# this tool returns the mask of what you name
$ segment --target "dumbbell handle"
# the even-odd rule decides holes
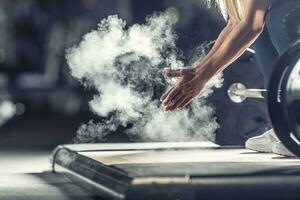
[[[241,103],[247,99],[248,98],[257,98],[261,99],[264,98],[267,91],[266,89],[248,89],[244,84],[240,83],[233,83],[229,88],[227,92],[229,97],[233,102],[237,103]]]

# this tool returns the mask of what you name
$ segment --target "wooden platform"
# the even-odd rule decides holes
[[[285,198],[300,199],[300,164],[300,160],[293,158],[287,158],[273,154],[258,153],[238,147],[223,147],[207,142],[197,142],[195,143],[142,143],[120,144],[74,145],[60,146],[53,154],[53,170],[66,175],[85,188],[108,199],[157,199],[197,199],[201,196],[205,199],[226,199],[230,194],[230,199],[248,199],[265,199],[263,197]],[[271,193],[266,191],[275,191]]]

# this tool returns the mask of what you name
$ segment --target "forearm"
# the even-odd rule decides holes
[[[204,64],[196,66],[199,68],[204,67],[207,69],[208,76],[212,76],[218,73],[223,70],[236,60],[240,55],[246,51],[256,39],[260,34],[263,30],[261,28],[257,29],[252,29],[245,23],[242,22],[237,25],[234,28],[227,36],[218,49],[207,59]]]
[[[234,61],[235,61],[245,53],[255,41],[257,38],[258,37],[255,38],[246,45],[245,48],[242,48],[231,61],[232,64]]]
[[[215,41],[213,46],[206,56],[202,59],[200,61],[197,65],[198,66],[202,65],[208,61],[211,57],[219,48],[226,38],[227,35],[233,30],[234,26],[234,24],[230,22],[228,22],[227,26],[222,30],[218,37]]]

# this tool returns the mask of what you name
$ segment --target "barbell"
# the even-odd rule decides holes
[[[276,134],[282,143],[293,153],[300,158],[300,40],[287,49],[284,54],[282,54],[276,63],[270,80],[268,85],[268,89],[248,89],[243,83],[234,83],[230,85],[227,91],[228,97],[235,103],[242,103],[248,98],[253,98],[266,99],[268,108],[269,116],[273,127]]]
[[[234,83],[230,85],[229,89],[227,91],[228,96],[232,102],[237,103],[241,103],[245,101],[246,99],[251,98],[256,98],[261,99],[265,98],[265,97],[267,90],[265,89],[249,89],[242,83],[237,82],[239,83]]]

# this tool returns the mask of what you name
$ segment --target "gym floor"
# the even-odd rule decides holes
[[[89,200],[100,199],[91,197],[89,194],[78,186],[72,183],[69,179],[51,172],[50,169],[50,164],[49,160],[51,153],[50,151],[42,150],[0,150],[0,157],[1,162],[0,169],[0,199],[3,200],[71,200],[75,199],[78,200]]]
[[[108,117],[95,115],[90,109],[89,102],[97,92],[90,88],[86,89],[70,74],[70,67],[66,62],[66,50],[78,43],[85,34],[95,29],[101,20],[112,14],[116,14],[127,22],[126,28],[137,23],[142,25],[149,14],[164,11],[169,7],[177,9],[180,18],[174,29],[178,37],[176,44],[180,59],[188,64],[200,56],[197,50],[209,49],[208,40],[213,42],[225,25],[223,18],[215,7],[207,8],[203,1],[197,0],[175,1],[166,0],[156,1],[126,0],[48,0],[16,1],[0,0],[0,145],[0,200],[102,200],[90,193],[81,185],[75,184],[65,176],[51,171],[50,159],[53,149],[59,145],[72,143],[80,125],[92,121],[99,123],[114,120],[114,111]],[[228,96],[227,90],[235,83],[242,83],[249,88],[265,88],[265,83],[256,61],[254,53],[247,52],[224,73],[223,87],[215,90],[209,101],[214,106],[216,114],[214,118],[219,124],[219,129],[210,133],[216,134],[216,143],[222,146],[231,146],[232,150],[211,151],[202,149],[196,154],[191,151],[150,153],[152,152],[130,152],[126,149],[125,155],[100,156],[94,152],[81,152],[80,159],[90,157],[108,166],[112,163],[114,172],[117,166],[123,172],[128,172],[125,177],[138,172],[140,176],[158,171],[162,177],[168,172],[190,178],[189,170],[197,175],[226,171],[243,173],[254,170],[258,166],[269,167],[270,163],[275,166],[294,161],[277,155],[255,153],[244,149],[237,150],[236,146],[244,145],[247,139],[260,134],[269,129],[270,123],[266,103],[263,99],[248,99],[241,103],[234,103]],[[257,191],[265,195],[267,190],[275,196],[283,190],[289,194],[292,190],[297,195],[300,177],[291,175],[291,180],[279,178],[257,183],[258,179],[251,177],[250,184],[246,176],[246,184],[235,177],[229,181],[230,185],[216,184],[219,177],[203,179],[206,187],[199,188],[208,194],[207,188],[211,188],[211,194],[225,196],[234,188],[239,194],[249,198]],[[106,138],[95,137],[87,128],[87,138],[96,143],[104,140],[108,143],[125,142],[136,139],[126,135],[126,130],[135,124],[122,124],[116,119],[117,129]],[[137,84],[159,98],[161,85],[150,84],[155,88],[149,90],[147,84]],[[6,108],[1,114],[2,102],[9,102],[16,108],[10,115]],[[197,164],[186,167],[184,164],[198,159]],[[151,158],[154,165],[149,167],[147,163]],[[61,169],[71,170],[56,163]],[[144,198],[151,196],[141,192]],[[142,83],[145,76],[139,76]],[[146,192],[152,193],[154,187]],[[124,61],[123,56],[116,56]],[[250,195],[240,190],[245,189]],[[300,162],[295,164],[300,168]],[[298,171],[293,169],[286,172]],[[205,124],[211,120],[204,120]],[[268,161],[267,165],[261,161]],[[113,179],[109,175],[106,179]],[[183,187],[183,191],[190,192]],[[261,159],[260,165],[256,163]],[[112,184],[113,189],[118,188]],[[142,164],[135,167],[136,163]],[[84,172],[89,171],[84,167]],[[75,160],[82,164],[81,160]],[[152,67],[148,69],[152,72]],[[91,150],[89,145],[87,150]],[[239,164],[243,161],[244,165]]]

